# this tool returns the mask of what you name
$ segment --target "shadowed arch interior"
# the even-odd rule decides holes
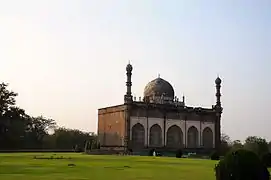
[[[166,146],[172,148],[179,148],[183,147],[183,133],[180,127],[176,125],[174,125],[169,128],[168,127],[167,133]]]
[[[198,146],[198,133],[199,135],[197,128],[193,126],[192,126],[188,129],[187,134],[187,147],[190,148],[197,148]]]
[[[203,135],[203,147],[206,148],[212,148],[213,146],[213,134],[212,130],[208,127],[204,129],[203,132],[202,137]]]
[[[132,128],[132,139],[133,147],[141,148],[144,147],[145,143],[145,130],[143,125],[139,123],[135,124]]]
[[[152,146],[157,147],[162,146],[162,131],[161,127],[157,124],[153,125],[150,129],[149,145]]]

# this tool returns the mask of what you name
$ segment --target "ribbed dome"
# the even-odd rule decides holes
[[[153,95],[157,96],[161,96],[162,94],[166,97],[174,99],[174,90],[171,84],[165,80],[159,77],[153,80],[146,85],[144,89],[144,97],[152,97]]]

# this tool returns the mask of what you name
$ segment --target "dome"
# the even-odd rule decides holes
[[[163,93],[164,97],[166,97],[171,98],[173,101],[174,97],[174,90],[171,84],[165,80],[159,77],[151,81],[145,86],[144,91],[144,97],[152,97],[153,95],[156,96],[161,96]]]

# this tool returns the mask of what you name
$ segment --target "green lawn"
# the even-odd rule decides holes
[[[68,153],[61,154],[45,153],[16,153],[12,154],[0,154],[0,179],[3,180],[47,180],[81,180],[85,179],[104,180],[137,180],[198,180],[202,179],[209,180],[214,180],[215,178],[213,169],[216,161],[207,160],[183,159],[160,157],[120,156],[96,156]],[[34,156],[38,157],[64,157],[64,159],[34,159]],[[77,166],[68,166],[68,164],[74,164]]]

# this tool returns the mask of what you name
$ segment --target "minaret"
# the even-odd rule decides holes
[[[220,147],[221,143],[221,116],[223,108],[222,109],[221,103],[221,99],[220,101],[221,95],[220,89],[221,87],[221,83],[222,81],[218,76],[215,81],[216,87],[216,104],[214,108],[215,108],[216,115],[215,128],[215,147],[218,153],[222,152],[221,151]]]
[[[131,79],[133,67],[132,66],[130,63],[130,61],[126,67],[126,73],[127,77],[126,86],[127,88],[126,93],[124,97],[124,102],[127,104],[131,103],[133,100],[131,89],[132,83]]]
[[[130,136],[130,121],[131,105],[133,101],[133,98],[131,90],[132,83],[131,79],[133,67],[131,66],[130,61],[126,67],[126,76],[127,74],[126,89],[127,87],[126,94],[124,96],[124,103],[127,105],[125,111],[125,129],[124,146],[124,150],[127,154],[128,152],[130,141],[129,142]]]
[[[221,92],[220,93],[221,83],[222,81],[218,76],[216,80],[215,79],[216,89],[216,105],[217,107],[221,107],[221,100],[220,102]]]

